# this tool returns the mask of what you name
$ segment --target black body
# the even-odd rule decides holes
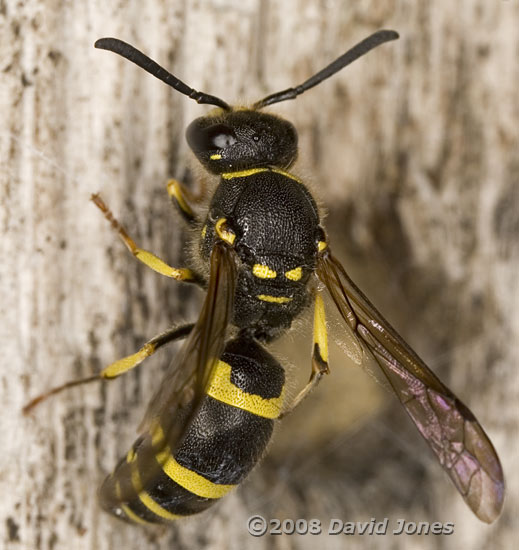
[[[319,242],[322,238],[323,232],[319,225],[319,215],[315,201],[303,184],[287,174],[268,170],[246,175],[236,174],[222,179],[211,201],[205,227],[205,236],[200,243],[201,255],[207,261],[217,238],[214,228],[217,219],[225,218],[228,226],[236,235],[234,246],[241,261],[235,298],[233,323],[247,334],[262,341],[269,341],[291,325],[292,320],[309,302],[307,283],[315,268]],[[253,265],[264,265],[276,273],[276,277],[262,278],[253,275]],[[271,296],[275,298],[286,298],[290,300],[283,304],[261,300],[257,296]],[[302,272],[300,280],[291,280],[284,275],[300,267]]]

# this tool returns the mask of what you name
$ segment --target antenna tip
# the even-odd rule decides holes
[[[110,46],[115,42],[121,42],[117,39],[109,37],[104,37],[106,38],[101,38],[95,41],[94,46],[95,48],[102,49],[111,49]]]

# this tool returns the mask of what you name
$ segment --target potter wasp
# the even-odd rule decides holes
[[[112,379],[133,368],[169,342],[185,339],[149,406],[139,430],[141,434],[102,485],[99,493],[103,508],[120,518],[141,523],[167,522],[203,511],[242,482],[264,453],[276,421],[295,408],[329,370],[326,314],[322,293],[330,295],[353,355],[373,361],[472,511],[484,522],[492,522],[500,514],[504,496],[504,481],[499,459],[490,441],[471,411],[439,380],[362,293],[333,254],[321,220],[320,210],[304,181],[291,171],[298,153],[296,128],[289,122],[263,109],[276,103],[295,98],[378,46],[399,37],[395,31],[381,30],[369,36],[299,86],[274,93],[248,107],[233,107],[217,97],[192,89],[141,52],[119,39],[102,38],[94,46],[120,54],[194,101],[215,106],[211,112],[194,120],[186,129],[187,142],[200,164],[219,181],[202,217],[193,210],[190,194],[182,184],[172,179],[166,188],[182,217],[198,236],[193,243],[193,266],[174,269],[152,253],[138,247],[97,194],[92,198],[136,258],[162,275],[201,287],[206,295],[197,322],[173,327],[148,341],[139,351],[108,366],[97,376],[70,382],[34,399],[25,410],[62,389],[94,380]],[[290,403],[285,402],[285,371],[265,346],[289,330],[294,320],[313,305],[314,322],[310,381]]]

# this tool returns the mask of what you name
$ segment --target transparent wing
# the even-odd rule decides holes
[[[471,411],[443,384],[379,313],[348,276],[342,266],[327,250],[318,260],[317,274],[328,290],[347,328],[352,331],[377,362],[390,386],[466,502],[479,519],[488,523],[494,521],[501,512],[504,498],[504,479],[500,462],[492,444]]]
[[[213,369],[224,348],[226,329],[231,319],[236,275],[235,252],[222,242],[218,242],[213,249],[210,262],[210,274],[207,292],[198,320],[162,380],[159,388],[149,405],[140,427],[142,435],[136,442],[126,458],[119,463],[114,472],[104,483],[99,494],[105,506],[116,505],[122,501],[130,501],[135,498],[137,493],[153,483],[162,465],[160,456],[164,460],[180,443],[187,427],[198,410]]]

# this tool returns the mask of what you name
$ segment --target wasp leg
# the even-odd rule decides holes
[[[34,398],[26,405],[22,409],[23,414],[27,414],[37,405],[50,397],[70,388],[96,381],[113,379],[129,371],[138,365],[154,353],[161,347],[168,343],[178,339],[185,338],[191,331],[195,324],[191,323],[184,325],[173,327],[161,333],[150,340],[136,353],[118,360],[102,370],[99,374],[84,378],[70,381],[54,388]]]
[[[199,220],[193,211],[189,203],[190,202],[199,202],[204,195],[206,186],[202,185],[202,190],[198,193],[196,195],[187,190],[183,184],[173,178],[167,181],[167,191],[170,198],[184,219],[189,225],[194,226],[198,224]]]
[[[176,280],[196,284],[200,286],[204,286],[203,280],[198,274],[187,268],[173,268],[152,253],[138,247],[135,242],[128,234],[124,228],[113,215],[109,208],[98,194],[92,194],[91,199],[94,203],[103,213],[105,217],[110,223],[130,252],[140,261],[155,271],[161,274]]]
[[[279,418],[282,418],[294,410],[301,402],[318,384],[324,374],[329,374],[328,357],[328,348],[326,322],[324,304],[320,295],[317,291],[315,299],[314,316],[313,343],[312,366],[311,374],[308,382],[295,398],[289,408],[284,411]]]

